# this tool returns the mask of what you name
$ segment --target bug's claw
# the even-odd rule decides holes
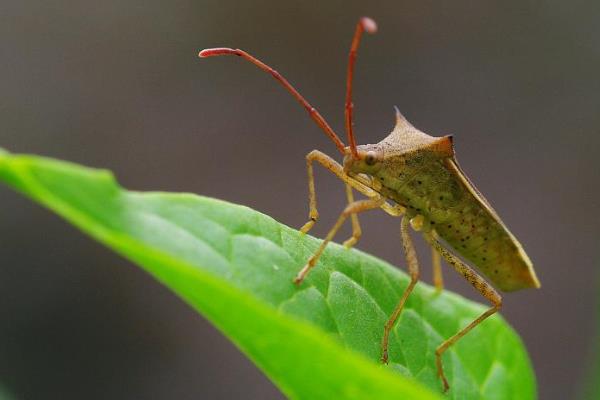
[[[446,393],[449,389],[449,385],[444,372],[440,354],[437,353],[437,350],[436,352],[436,364],[438,372],[438,377],[441,379],[443,388],[443,392]]]
[[[315,224],[317,220],[317,218],[315,217],[311,217],[310,220],[301,227],[300,230],[301,233],[305,234],[310,231]]]
[[[381,361],[382,363],[387,365],[388,363],[388,354],[387,349],[384,349],[382,353]]]
[[[315,261],[313,257],[311,257],[305,266],[301,269],[297,275],[293,280],[293,284],[300,285],[303,281],[306,276],[315,263]]]
[[[447,381],[445,377],[446,376],[442,376],[443,390],[444,394],[445,393],[449,390],[449,386]]]
[[[302,283],[307,272],[307,266],[304,266],[303,268],[297,275],[293,280],[293,283],[298,286]]]
[[[343,241],[343,246],[347,249],[349,249],[355,245],[357,242],[358,240],[359,239],[353,236],[344,242]]]

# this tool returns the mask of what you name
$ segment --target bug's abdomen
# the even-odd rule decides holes
[[[487,202],[464,175],[452,159],[424,164],[412,171],[404,169],[405,179],[397,184],[396,188],[389,187],[388,195],[401,204],[406,205],[409,215],[423,215],[430,228],[435,230],[441,238],[459,254],[471,263],[503,291],[511,291],[529,287],[539,287],[531,262],[516,239],[505,226]]]
[[[438,234],[442,238],[462,256],[468,260],[502,290],[509,291],[530,287],[536,287],[540,285],[532,272],[532,266],[530,261],[521,246],[507,228],[476,201],[470,201],[467,196],[451,213],[451,217],[442,224],[436,224],[434,228]]]

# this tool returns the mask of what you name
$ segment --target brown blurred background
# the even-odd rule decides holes
[[[541,399],[573,399],[582,385],[593,342],[595,283],[598,277],[600,170],[597,159],[600,148],[600,6],[595,2],[529,1],[493,2],[458,1],[330,2],[304,1],[105,1],[5,1],[0,3],[0,145],[14,152],[37,153],[113,170],[125,187],[140,190],[188,191],[248,205],[294,227],[306,220],[307,204],[304,155],[315,147],[336,156],[335,148],[286,92],[260,71],[236,58],[196,59],[199,48],[229,45],[246,49],[279,69],[322,113],[342,135],[346,55],[357,18],[367,14],[378,21],[380,33],[363,41],[356,69],[355,103],[356,129],[359,143],[377,142],[392,129],[394,104],[419,128],[434,135],[453,134],[460,163],[524,245],[533,260],[543,288],[506,295],[503,314],[522,336],[534,361]],[[18,399],[176,399],[282,398],[276,388],[217,331],[139,269],[83,235],[52,214],[0,186],[0,383]],[[362,217],[365,236],[359,247],[403,267],[397,221],[377,211]],[[334,178],[319,170],[317,184],[322,221],[313,233],[322,236],[344,205],[343,188]],[[479,301],[473,290],[446,268],[448,287]],[[429,252],[421,245],[420,257],[428,272]]]

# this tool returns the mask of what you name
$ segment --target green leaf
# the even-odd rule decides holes
[[[436,346],[475,318],[485,307],[446,291],[438,295],[430,286],[420,283],[411,297],[390,339],[390,366],[379,365],[381,335],[384,323],[408,283],[407,275],[382,261],[356,250],[347,250],[336,244],[329,246],[317,266],[300,289],[292,284],[292,278],[318,245],[319,240],[300,233],[248,208],[190,194],[150,193],[129,192],[120,188],[109,172],[33,156],[13,155],[0,151],[0,179],[63,217],[77,227],[148,271],[211,321],[263,370],[289,398],[322,399],[516,399],[527,400],[536,398],[535,380],[527,354],[520,339],[500,316],[494,316],[472,331],[447,352],[444,361],[451,388],[446,397],[440,394],[441,385],[435,373],[434,353]]]

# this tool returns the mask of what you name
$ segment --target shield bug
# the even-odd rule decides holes
[[[306,156],[309,192],[309,220],[300,230],[308,233],[318,218],[312,163],[317,162],[337,176],[345,183],[348,204],[319,247],[295,277],[294,283],[300,285],[344,222],[350,217],[352,225],[352,237],[343,243],[349,248],[359,240],[362,231],[356,214],[378,208],[393,216],[401,217],[401,238],[411,280],[382,331],[381,361],[388,363],[388,337],[419,277],[419,267],[415,250],[409,232],[410,227],[422,233],[433,252],[434,283],[439,290],[443,286],[439,258],[444,259],[493,305],[460,331],[440,344],[436,351],[436,367],[445,392],[449,388],[442,364],[442,354],[472,329],[501,308],[503,298],[483,276],[485,276],[501,290],[508,292],[526,288],[540,288],[539,283],[530,260],[519,243],[487,201],[478,191],[462,171],[456,159],[451,136],[433,137],[417,129],[396,109],[396,124],[391,133],[377,144],[356,145],[353,130],[352,86],[354,66],[361,37],[364,32],[375,33],[378,27],[371,18],[362,17],[357,24],[349,54],[345,108],[345,126],[348,142],[347,147],[317,110],[278,72],[243,50],[227,48],[204,49],[198,54],[201,58],[224,55],[236,55],[252,63],[269,74],[294,96],[316,123],[334,143],[343,157],[342,165],[318,150],[313,150]],[[353,190],[363,193],[368,199],[354,201]],[[457,256],[471,263],[472,267]]]

